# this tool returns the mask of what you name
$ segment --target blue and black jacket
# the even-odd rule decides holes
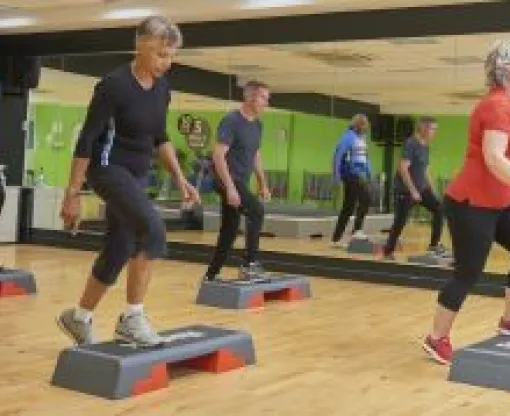
[[[336,147],[333,160],[333,174],[335,183],[354,177],[368,179],[371,177],[371,166],[368,157],[368,149],[365,137],[357,134],[355,130],[351,127],[341,136]]]

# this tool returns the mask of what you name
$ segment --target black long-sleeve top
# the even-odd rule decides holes
[[[92,99],[89,105],[85,122],[76,145],[74,156],[82,158],[91,158],[90,167],[114,165],[120,165],[125,167],[137,177],[147,176],[154,148],[167,141],[166,126],[167,109],[171,98],[171,89],[167,74],[156,80],[149,90],[144,89],[133,75],[130,64],[126,64],[119,67],[107,75],[96,84]]]

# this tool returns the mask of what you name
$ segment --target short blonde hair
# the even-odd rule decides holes
[[[502,41],[498,41],[493,44],[488,53],[485,62],[485,70],[486,82],[488,86],[502,85],[510,72],[510,44]]]

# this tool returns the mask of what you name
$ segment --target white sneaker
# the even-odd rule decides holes
[[[359,231],[355,231],[352,236],[353,239],[366,240],[368,240],[368,236],[365,234],[363,230],[357,230]]]
[[[114,335],[116,340],[126,342],[141,347],[151,347],[161,345],[164,341],[152,327],[146,316],[142,313],[138,313],[127,316],[123,315],[120,316],[116,326]]]
[[[71,338],[74,343],[78,345],[86,345],[93,344],[96,342],[93,336],[92,331],[92,321],[87,322],[83,322],[75,319],[74,315],[75,311],[74,309],[67,309],[60,314],[57,318],[57,325],[67,336]]]

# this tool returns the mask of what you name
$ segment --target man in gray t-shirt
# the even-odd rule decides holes
[[[270,194],[262,166],[260,150],[262,135],[262,124],[259,117],[268,104],[269,96],[268,86],[258,81],[249,81],[244,88],[244,100],[239,110],[228,113],[221,121],[217,133],[217,141],[213,154],[214,172],[216,179],[216,186],[221,199],[221,225],[215,252],[204,277],[208,281],[214,280],[218,275],[231,249],[237,234],[241,215],[246,215],[246,251],[243,264],[240,269],[240,278],[252,280],[263,273],[261,266],[257,260],[259,245],[259,239],[264,217],[264,207],[259,198],[250,191],[249,184],[252,173],[256,175],[258,186],[258,195],[265,200],[269,200]]]
[[[383,251],[386,258],[392,259],[396,244],[407,222],[411,208],[418,203],[423,206],[432,213],[433,218],[431,238],[428,250],[430,254],[442,257],[446,256],[446,252],[443,246],[439,243],[442,233],[443,221],[442,206],[432,189],[432,181],[428,170],[429,162],[429,145],[435,134],[437,127],[437,121],[431,117],[422,117],[418,121],[414,135],[407,139],[403,144],[402,153],[394,183],[395,197],[394,211],[395,215],[393,224],[386,244]]]
[[[405,161],[405,164],[409,173],[411,181],[414,186],[409,187],[403,179],[402,169],[398,170],[395,176],[395,190],[400,193],[412,193],[415,189],[419,193],[430,187],[428,174],[429,156],[429,149],[428,142],[420,140],[416,135],[414,135],[407,139],[403,145],[401,157],[401,161]],[[415,198],[414,199],[419,200],[419,198]]]

